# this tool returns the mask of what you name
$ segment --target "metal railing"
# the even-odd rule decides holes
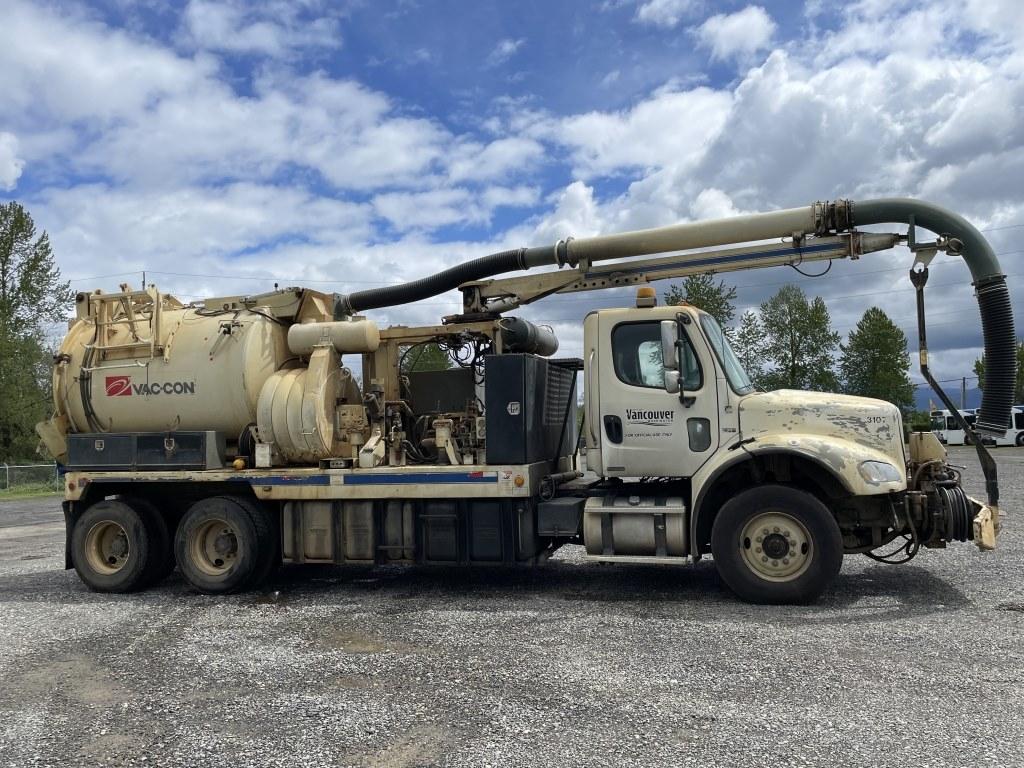
[[[61,485],[59,466],[55,462],[36,464],[9,464],[0,462],[0,490],[8,490],[26,486],[45,486],[59,489]]]

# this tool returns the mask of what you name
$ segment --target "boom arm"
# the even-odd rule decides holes
[[[633,285],[709,272],[724,272],[784,265],[798,265],[810,262],[846,258],[857,259],[861,254],[890,249],[898,243],[902,236],[894,234],[861,233],[853,231],[836,236],[797,238],[789,242],[677,254],[667,257],[633,260],[589,267],[580,262],[576,267],[524,276],[466,283],[461,286],[465,313],[491,312],[502,313],[552,294],[598,290]]]
[[[985,433],[1004,434],[1013,401],[1016,366],[1016,341],[1009,293],[997,259],[983,235],[963,217],[933,204],[910,199],[893,198],[857,202],[842,200],[790,209],[575,240],[565,239],[551,246],[516,249],[478,258],[408,284],[367,290],[334,297],[337,318],[363,310],[414,302],[499,274],[545,266],[572,267],[571,271],[547,273],[518,284],[506,281],[467,285],[470,305],[478,311],[496,311],[563,290],[588,290],[650,279],[650,274],[667,277],[706,271],[721,271],[728,265],[735,269],[812,260],[810,244],[836,247],[838,241],[846,240],[846,248],[830,258],[854,256],[884,247],[884,241],[864,239],[875,236],[855,232],[855,224],[905,223],[912,237],[916,225],[938,234],[937,241],[917,249],[926,253],[941,249],[961,255],[970,268],[981,314],[986,362],[986,384],[976,429]],[[791,244],[779,246],[783,251],[756,260],[753,255],[767,252],[765,246],[683,256],[595,268],[597,262],[779,239],[792,238]],[[736,261],[701,265],[700,259],[732,259]],[[930,258],[919,253],[914,260],[922,262]],[[816,258],[829,258],[822,249]]]

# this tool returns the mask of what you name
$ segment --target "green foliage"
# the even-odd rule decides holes
[[[839,387],[834,368],[833,354],[841,340],[839,334],[832,330],[829,313],[823,300],[819,296],[810,301],[801,288],[788,284],[760,306],[760,316],[765,336],[765,360],[770,369],[762,376],[762,385],[767,388],[789,388],[811,390],[834,391]]]
[[[20,485],[7,489],[0,489],[0,501],[25,499],[58,495],[63,488],[55,482],[53,483],[36,483]]]
[[[745,370],[755,385],[760,386],[764,375],[766,338],[764,329],[756,312],[748,310],[741,316],[739,326],[733,332],[733,347]]]
[[[920,432],[924,432],[931,431],[931,417],[928,411],[913,410],[909,415],[906,421],[911,431]]]
[[[845,393],[885,400],[905,409],[913,405],[914,389],[909,377],[910,361],[905,334],[880,308],[872,307],[867,309],[855,328],[850,331],[847,344],[841,346],[841,354],[839,366]]]
[[[1018,339],[1016,350],[1016,357],[1017,367],[1014,394],[1014,403],[1024,403],[1024,340]],[[984,390],[985,366],[985,358],[983,353],[981,358],[977,359],[974,364],[974,371],[978,378],[978,387]]]
[[[0,205],[0,460],[11,462],[32,457],[37,443],[33,424],[47,417],[50,409],[50,352],[47,347],[46,332],[48,325],[63,321],[73,297],[69,282],[61,280],[46,233],[37,237],[34,223],[28,212],[17,201]]]
[[[417,371],[431,371],[446,370],[452,368],[452,363],[445,351],[435,343],[429,342],[410,347],[403,351],[401,358],[401,373],[407,373]]]
[[[735,314],[734,301],[737,295],[736,287],[726,285],[724,281],[719,281],[716,285],[713,274],[703,273],[686,277],[681,285],[672,285],[664,294],[664,300],[668,305],[678,304],[684,301],[703,310],[713,316],[724,329],[729,329]]]

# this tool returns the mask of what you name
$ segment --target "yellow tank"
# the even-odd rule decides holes
[[[61,345],[54,375],[54,396],[58,414],[66,414],[71,432],[119,432],[185,430],[216,430],[232,441],[254,419],[261,388],[274,372],[299,360],[288,351],[285,324],[258,308],[235,310],[210,310],[203,307],[185,307],[164,296],[157,310],[140,302],[126,310],[131,300],[110,306],[94,301],[94,310],[74,321]]]

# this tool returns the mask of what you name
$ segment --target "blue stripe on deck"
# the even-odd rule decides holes
[[[330,477],[327,475],[316,475],[314,476],[277,476],[255,477],[247,477],[231,478],[241,481],[246,481],[253,485],[306,485],[325,486],[330,485]]]
[[[432,473],[359,474],[343,475],[345,485],[390,485],[427,484],[462,484],[497,483],[498,479],[496,472],[480,473]]]
[[[432,472],[422,473],[397,473],[349,474],[340,476],[344,485],[399,485],[422,484],[465,484],[498,483],[497,472],[443,473]],[[276,476],[231,478],[240,481],[246,481],[253,485],[312,486],[330,486],[330,475],[315,475],[313,476]]]

